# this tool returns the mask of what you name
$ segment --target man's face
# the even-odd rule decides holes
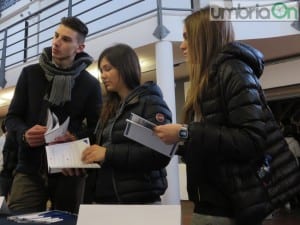
[[[52,58],[56,64],[60,65],[61,66],[67,66],[71,65],[77,53],[81,52],[84,48],[84,44],[78,41],[78,33],[70,28],[60,24],[55,32],[54,36],[52,40]]]

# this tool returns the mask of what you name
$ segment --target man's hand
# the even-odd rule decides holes
[[[39,125],[36,125],[26,131],[24,134],[24,141],[31,147],[38,147],[44,145],[45,143],[44,135],[47,129],[47,127]]]
[[[59,137],[56,137],[54,142],[50,143],[53,144],[62,143],[66,142],[75,141],[76,139],[76,137],[68,131],[67,130],[66,134],[63,135]]]
[[[68,169],[63,169],[62,172],[65,176],[82,176],[86,174],[86,171],[84,169],[72,168],[66,168]]]

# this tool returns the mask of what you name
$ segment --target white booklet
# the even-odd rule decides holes
[[[100,168],[100,165],[96,163],[88,163],[90,164],[85,163],[81,160],[82,154],[82,153],[86,148],[90,146],[89,138],[85,138],[83,139],[77,140],[75,141],[57,144],[49,145],[46,146],[46,151],[48,166],[48,172],[51,173],[56,173],[60,172],[64,168]]]
[[[46,127],[47,125],[47,130],[45,134],[44,133],[45,138],[45,142],[48,143],[54,142],[55,138],[63,135],[67,132],[69,124],[70,118],[69,116],[60,126],[59,122],[58,117],[52,112],[48,109],[47,116],[47,122]]]
[[[147,120],[133,113],[131,113],[131,117],[125,121],[127,122],[126,128],[123,135],[142,144],[169,157],[172,157],[175,153],[177,148],[177,144],[172,144],[170,145],[165,143],[157,136],[153,133],[153,128],[157,125]]]

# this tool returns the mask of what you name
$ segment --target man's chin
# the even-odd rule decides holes
[[[52,54],[52,60],[57,61],[61,61],[63,58],[60,56],[56,54]]]

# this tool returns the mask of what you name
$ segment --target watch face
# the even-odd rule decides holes
[[[188,132],[187,128],[183,127],[179,130],[179,137],[183,139],[187,139],[188,137]]]

